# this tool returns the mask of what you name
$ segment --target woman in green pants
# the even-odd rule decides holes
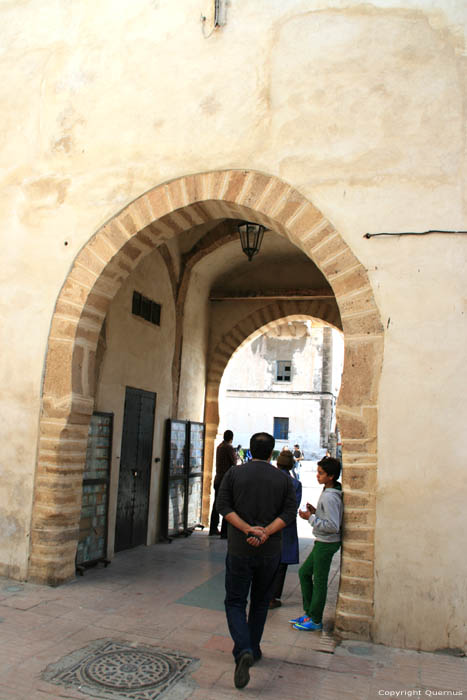
[[[327,595],[327,584],[332,558],[339,548],[341,543],[341,528],[343,508],[341,484],[337,481],[340,475],[341,467],[340,461],[331,457],[324,457],[318,464],[317,481],[324,486],[316,508],[307,503],[306,510],[299,510],[300,517],[307,520],[312,526],[315,539],[313,550],[300,568],[299,573],[303,601],[304,615],[289,621],[295,629],[308,631],[322,629],[322,618]]]

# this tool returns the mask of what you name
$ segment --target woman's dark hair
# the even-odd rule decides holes
[[[231,430],[227,430],[224,432],[223,439],[226,442],[230,442],[233,438],[233,433]]]
[[[286,471],[290,471],[293,469],[295,462],[292,452],[283,450],[277,458],[277,467]]]
[[[250,440],[250,450],[253,458],[266,460],[270,458],[275,444],[275,440],[273,436],[265,432],[261,432],[253,435]]]
[[[328,475],[334,477],[334,483],[336,483],[339,478],[341,471],[341,464],[339,460],[335,458],[331,457],[324,457],[317,463]]]

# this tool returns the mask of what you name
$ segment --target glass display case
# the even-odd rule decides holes
[[[180,534],[189,535],[195,527],[202,527],[201,522],[203,468],[204,448],[204,424],[192,421],[184,421],[168,419],[167,424],[166,465],[165,469],[167,485],[167,521],[166,533],[169,538]]]
[[[76,570],[82,574],[85,568],[96,564],[100,562],[109,563],[106,558],[107,534],[108,497],[112,436],[113,414],[96,412],[91,417],[88,435],[88,442],[86,454],[86,462],[83,477],[82,502],[78,544],[76,556]]]

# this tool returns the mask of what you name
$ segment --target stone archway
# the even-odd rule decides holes
[[[223,374],[231,357],[247,342],[251,341],[262,333],[280,324],[280,321],[287,317],[291,317],[295,320],[306,320],[311,317],[318,318],[342,330],[342,326],[338,308],[333,298],[326,300],[278,300],[249,314],[233,327],[220,341],[210,354],[208,365],[205,412],[206,432],[204,493],[203,502],[203,516],[207,522],[210,510],[210,484],[212,476],[212,467],[214,460],[214,442],[218,431],[219,419],[219,388]]]
[[[329,281],[338,304],[345,338],[345,367],[338,411],[344,451],[346,500],[345,545],[342,568],[343,577],[338,606],[337,626],[343,635],[369,637],[371,629],[373,602],[374,533],[376,470],[377,395],[383,352],[383,330],[366,271],[331,223],[299,192],[278,178],[254,171],[228,170],[186,176],[156,187],[138,198],[102,227],[79,253],[59,295],[51,324],[44,374],[38,457],[32,520],[29,579],[56,585],[73,576],[81,501],[81,486],[85,457],[88,425],[94,404],[93,370],[99,333],[109,305],[121,284],[148,252],[183,231],[213,219],[232,218],[257,222],[286,236],[312,259]]]

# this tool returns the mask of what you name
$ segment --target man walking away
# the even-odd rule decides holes
[[[220,535],[222,539],[227,539],[227,523],[223,518],[220,534],[218,530],[219,518],[219,512],[217,508],[217,498],[220,485],[225,473],[233,466],[237,464],[237,455],[235,450],[232,446],[233,434],[232,430],[225,430],[223,437],[223,441],[218,446],[216,452],[216,472],[214,482],[214,490],[215,496],[211,514],[209,536]]]
[[[249,668],[262,657],[260,644],[273,590],[274,579],[281,559],[281,530],[296,518],[296,498],[292,480],[284,473],[271,465],[270,461],[275,442],[273,437],[267,433],[255,433],[250,440],[251,460],[238,469],[229,469],[220,486],[217,502],[218,511],[228,522],[228,550],[226,558],[225,597],[226,615],[230,633],[234,642],[233,654],[236,662],[234,681],[236,688],[244,688],[249,682]],[[247,619],[246,610],[249,593],[250,605]]]

